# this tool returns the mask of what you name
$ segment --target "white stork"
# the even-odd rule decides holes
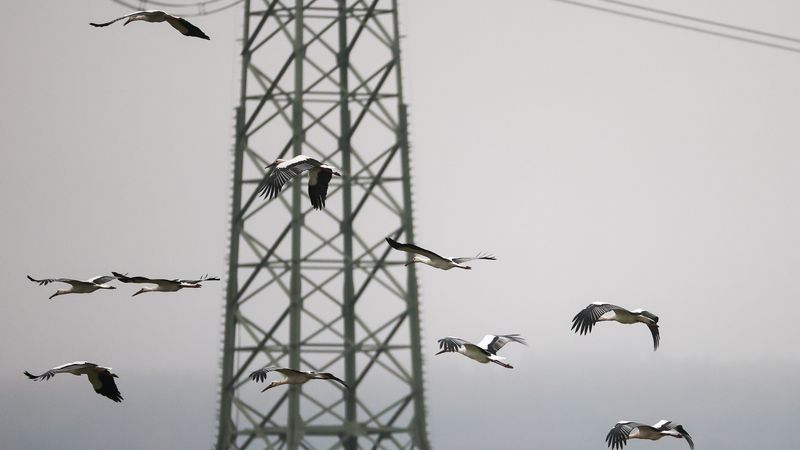
[[[452,257],[454,258],[443,257],[435,253],[412,244],[401,244],[388,237],[385,239],[389,245],[394,249],[414,254],[413,259],[404,265],[406,266],[416,263],[422,263],[439,269],[446,270],[457,268],[471,270],[471,267],[464,264],[464,263],[475,260],[497,260],[493,255],[485,254],[481,254],[471,257]]]
[[[219,277],[209,277],[205,275],[199,279],[193,280],[171,279],[153,279],[139,276],[131,277],[112,271],[116,278],[123,283],[134,283],[153,284],[156,286],[142,288],[131,296],[135,296],[143,293],[154,292],[174,292],[186,288],[200,288],[202,283],[208,281],[219,281]]]
[[[517,334],[511,334],[509,335],[487,335],[476,345],[457,337],[446,337],[438,340],[441,351],[437,352],[436,355],[447,352],[458,352],[472,359],[484,364],[492,362],[510,369],[514,368],[510,364],[503,362],[506,358],[495,355],[503,346],[510,342],[515,342],[527,345],[524,339]]]
[[[341,384],[347,389],[350,387],[343,381],[330,373],[323,373],[312,371],[300,371],[288,368],[266,367],[255,371],[250,374],[250,378],[254,381],[261,382],[265,381],[269,372],[278,372],[286,377],[283,379],[273,381],[265,388],[260,392],[263,392],[271,388],[286,384],[294,385],[295,384],[303,384],[313,379],[319,379],[336,381]]]
[[[607,303],[599,302],[594,302],[576,314],[572,320],[572,325],[571,329],[582,335],[589,333],[597,322],[604,321],[615,321],[624,324],[634,324],[640,322],[646,324],[652,335],[654,346],[654,350],[657,350],[660,342],[660,336],[658,322],[659,318],[655,315],[645,310],[637,309],[630,311],[621,307]]]
[[[43,286],[53,282],[60,282],[69,284],[72,287],[64,289],[59,289],[52,295],[48,298],[51,299],[60,295],[78,293],[91,293],[101,289],[116,289],[116,287],[105,284],[115,279],[113,276],[97,276],[85,281],[64,278],[50,279],[43,279],[39,280],[27,275],[28,279]]]
[[[74,362],[55,367],[40,375],[33,375],[27,371],[23,372],[29,379],[41,381],[50,379],[59,373],[70,373],[77,376],[86,375],[96,393],[107,397],[115,402],[121,402],[123,399],[114,381],[118,376],[111,372],[111,368],[99,366],[96,364],[83,361]]]
[[[277,196],[286,182],[306,171],[309,171],[308,194],[314,209],[320,210],[324,208],[327,195],[328,186],[332,176],[341,176],[340,172],[335,168],[304,155],[299,155],[287,160],[277,159],[266,167],[266,169],[274,168],[267,175],[258,188],[258,193],[271,200]]]
[[[629,421],[620,421],[610,430],[606,437],[606,441],[609,447],[613,449],[622,449],[626,443],[628,439],[636,439],[657,440],[665,436],[670,436],[678,438],[684,438],[687,442],[692,450],[694,449],[694,444],[692,438],[681,425],[677,424],[673,425],[670,420],[662,420],[652,426],[640,423]]]
[[[196,37],[207,40],[211,40],[203,31],[183,18],[175,16],[159,10],[148,10],[146,11],[139,11],[131,13],[105,23],[89,23],[95,27],[104,27],[112,24],[120,20],[127,19],[123,25],[136,21],[144,21],[152,23],[163,22],[165,21],[185,36]]]

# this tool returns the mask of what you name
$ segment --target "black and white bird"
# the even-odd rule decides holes
[[[476,345],[457,337],[446,337],[438,340],[440,351],[435,354],[438,355],[447,352],[455,352],[460,353],[474,360],[484,364],[491,362],[510,369],[514,368],[510,364],[503,362],[506,358],[495,355],[503,346],[510,342],[515,342],[527,345],[524,339],[517,334],[511,334],[509,335],[487,335]]]
[[[153,23],[166,22],[185,36],[196,37],[207,40],[211,40],[203,31],[188,21],[180,17],[175,16],[159,10],[147,10],[134,12],[104,23],[89,23],[95,27],[105,27],[123,19],[127,19],[123,25],[136,21],[143,21]]]
[[[623,448],[628,439],[636,439],[657,440],[665,436],[669,436],[686,439],[687,442],[692,450],[694,449],[694,444],[692,438],[680,424],[674,424],[667,420],[662,420],[652,426],[640,423],[629,421],[620,421],[610,430],[606,437],[606,441],[609,447],[613,449],[619,449]]]
[[[41,286],[47,285],[53,282],[60,282],[68,284],[72,287],[69,288],[59,289],[52,295],[48,298],[51,299],[60,295],[82,293],[91,293],[101,289],[116,289],[116,287],[106,284],[116,278],[112,276],[97,276],[85,281],[64,278],[50,279],[35,279],[28,275],[27,278],[31,281],[37,283]]]
[[[319,210],[324,209],[326,200],[329,182],[333,176],[341,176],[340,172],[335,168],[308,156],[299,155],[287,160],[277,159],[266,167],[266,169],[274,168],[266,176],[258,188],[259,195],[263,195],[270,200],[277,197],[285,183],[307,171],[309,171],[308,194],[314,209]]]
[[[263,392],[271,388],[287,384],[303,384],[313,379],[330,380],[340,383],[347,389],[350,387],[343,381],[330,373],[323,373],[312,371],[300,371],[288,368],[266,367],[255,371],[250,374],[250,378],[254,381],[261,382],[265,381],[269,372],[278,372],[286,377],[283,379],[273,381],[265,388],[260,392]]]
[[[388,237],[385,239],[389,245],[394,249],[406,252],[414,255],[412,260],[406,263],[406,266],[416,263],[422,263],[439,269],[446,270],[457,268],[471,270],[471,267],[464,264],[464,263],[475,260],[497,260],[493,255],[485,254],[481,254],[471,257],[456,257],[450,258],[441,256],[435,253],[412,244],[401,244]]]
[[[33,375],[27,371],[23,372],[29,379],[38,381],[47,380],[60,373],[69,373],[78,376],[86,374],[96,393],[104,396],[116,402],[121,402],[123,398],[115,383],[114,379],[119,377],[111,372],[111,368],[99,366],[96,364],[83,361],[74,362],[55,367],[40,375]]]
[[[199,279],[192,280],[174,279],[153,279],[139,276],[131,277],[112,271],[112,274],[120,281],[124,283],[132,283],[153,284],[153,287],[143,287],[131,296],[135,296],[143,293],[154,292],[174,292],[186,288],[198,288],[202,287],[201,283],[208,281],[219,281],[219,277],[209,277],[205,275]]]
[[[624,324],[644,323],[649,329],[652,335],[654,346],[654,350],[657,350],[660,340],[658,317],[650,312],[641,309],[629,310],[612,304],[600,302],[594,302],[576,314],[572,320],[572,325],[571,329],[582,335],[590,333],[597,322],[604,321],[615,321]]]

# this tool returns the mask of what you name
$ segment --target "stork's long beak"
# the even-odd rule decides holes
[[[446,350],[442,350],[438,352],[434,355],[438,355],[446,352]]]
[[[277,165],[277,161],[272,163],[271,163],[265,167],[265,169],[269,169]]]

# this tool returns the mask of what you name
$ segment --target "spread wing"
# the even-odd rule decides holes
[[[268,373],[272,372],[276,372],[280,373],[285,376],[296,375],[305,373],[293,369],[285,368],[281,368],[273,366],[269,366],[253,371],[249,376],[250,379],[257,382],[262,382],[266,380]]]
[[[184,19],[179,17],[168,15],[166,21],[174,28],[184,35],[192,37],[197,37],[203,39],[210,40],[210,38],[201,30],[196,26]]]
[[[135,16],[141,16],[145,15],[145,11],[138,11],[131,13],[112,20],[107,22],[101,23],[91,23],[89,24],[95,27],[104,27],[112,24],[116,22],[127,18],[131,18]]]
[[[576,314],[572,320],[572,325],[571,329],[580,334],[588,334],[601,316],[610,311],[621,308],[615,305],[604,303],[596,302],[591,304]]]
[[[300,175],[304,172],[322,164],[320,162],[307,156],[299,155],[299,156],[278,165],[271,171],[266,176],[258,188],[259,195],[263,195],[269,199],[275,198],[281,190],[284,184],[293,178]]]
[[[684,429],[682,425],[674,425],[674,430],[680,433],[686,440],[689,445],[691,450],[694,450],[694,444],[692,439],[688,432]]]
[[[34,375],[25,370],[24,373],[29,379],[40,381],[47,380],[59,373],[67,373],[74,370],[92,367],[96,367],[98,365],[84,361],[77,361],[75,362],[66,364],[55,367],[39,375]]]
[[[327,195],[328,186],[333,174],[332,170],[328,169],[311,170],[308,186],[308,194],[314,209],[319,210],[324,208]]]
[[[114,380],[116,375],[112,374],[106,370],[90,373],[88,375],[89,380],[93,387],[95,392],[108,398],[116,402],[121,402],[123,398]]]
[[[606,441],[609,447],[613,449],[619,449],[623,448],[631,432],[643,424],[635,422],[625,421],[621,421],[616,424],[609,432],[606,437]]]
[[[672,422],[667,420],[661,420],[656,424],[652,427],[659,431],[664,431],[673,430],[678,433],[686,440],[692,450],[694,449],[694,444],[692,438],[682,425],[678,424],[672,424]]]
[[[471,345],[468,341],[455,337],[446,337],[438,340],[439,346],[441,350],[439,353],[448,352],[458,352],[463,347],[467,345]]]
[[[346,389],[350,389],[348,385],[342,380],[330,373],[318,373],[320,374],[316,374],[322,379],[326,379],[335,381],[343,385]]]
[[[118,277],[114,276],[111,276],[105,275],[107,276],[100,276],[94,277],[86,281],[88,283],[99,285],[101,285],[113,280],[114,280]]]
[[[217,277],[210,277],[207,275],[203,275],[200,279],[192,280],[177,280],[180,282],[194,284],[198,284],[207,281],[217,281],[221,280]]]
[[[512,334],[508,335],[487,335],[478,343],[478,347],[480,347],[492,354],[496,354],[502,347],[508,343],[513,342],[519,343],[527,345],[524,339],[517,334]]]
[[[654,344],[654,350],[657,350],[659,346],[660,340],[659,326],[656,324],[647,324],[648,327],[652,335],[653,340]]]
[[[463,263],[475,260],[496,260],[495,256],[488,254],[482,253],[472,257],[462,257],[452,258],[452,262],[453,261],[458,264],[463,264]]]
[[[392,248],[398,250],[403,251],[409,253],[420,255],[432,260],[437,259],[448,261],[450,260],[443,257],[433,252],[417,246],[413,244],[403,244],[399,243],[388,237],[387,236],[386,240]]]
[[[28,275],[27,274],[27,278],[31,281],[37,283],[42,286],[55,282],[61,282],[69,284],[74,286],[76,285],[87,284],[87,282],[71,279],[62,278],[52,279],[35,279]]]
[[[124,283],[132,283],[149,284],[162,285],[175,284],[179,284],[180,280],[156,279],[146,278],[148,277],[137,276],[131,277],[112,271],[112,274],[120,281]]]

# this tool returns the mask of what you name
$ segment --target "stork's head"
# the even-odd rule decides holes
[[[266,166],[265,169],[268,169],[277,166],[277,165],[282,163],[286,160],[278,158],[280,159],[277,159],[272,163]]]

